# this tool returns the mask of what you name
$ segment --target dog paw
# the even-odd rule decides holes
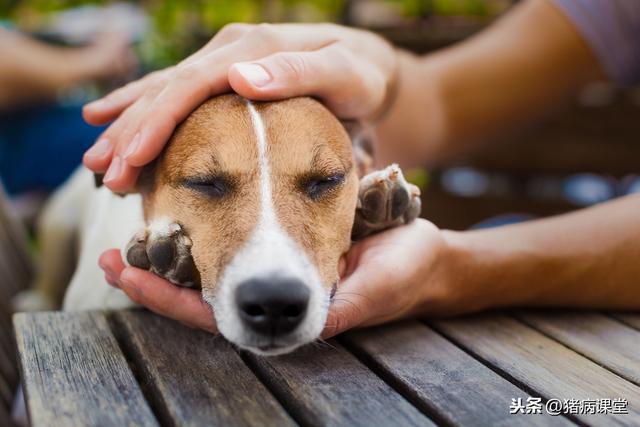
[[[164,219],[152,221],[143,231],[137,232],[127,245],[124,252],[127,263],[132,266],[147,270],[179,286],[195,288],[200,288],[199,275],[191,255],[191,247],[192,243],[179,224]]]
[[[407,182],[404,177],[400,168],[397,164],[392,164],[386,168],[367,175],[360,179],[357,207],[352,235],[353,239],[360,239],[379,231],[409,223],[419,216],[421,209],[420,189],[416,186]]]

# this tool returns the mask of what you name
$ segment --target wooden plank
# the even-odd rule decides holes
[[[14,346],[8,347],[0,347],[0,406],[4,403],[6,406],[10,405],[13,400],[13,394],[18,382],[18,374],[17,363],[14,356],[15,348]]]
[[[266,425],[289,426],[295,424],[283,408],[245,364],[231,346],[221,337],[216,337],[208,333],[188,329],[178,323],[145,311],[136,310],[116,313],[113,320],[120,339],[153,395],[157,411],[163,424],[186,426],[218,425],[223,426],[261,426]]]
[[[596,426],[627,425],[640,423],[640,388],[614,374],[566,347],[512,318],[502,315],[480,315],[463,319],[436,321],[431,323],[443,334],[497,369],[547,399],[628,399],[628,414],[577,414],[572,416],[581,421]]]
[[[17,385],[18,379],[18,372],[16,356],[16,349],[13,337],[13,329],[9,320],[4,315],[0,315],[0,378],[3,378],[8,385],[13,389]]]
[[[516,316],[527,324],[553,338],[590,359],[640,386],[640,332],[602,314],[578,312],[567,313],[547,312],[521,312]]]
[[[11,427],[15,426],[11,418],[10,413],[8,408],[1,405],[0,406],[0,426],[7,427]]]
[[[4,378],[0,377],[0,408],[4,408],[8,410],[11,406],[13,401],[14,392],[13,387],[9,385],[9,384]]]
[[[99,313],[42,312],[38,313],[21,313],[14,316],[14,322],[27,406],[32,426],[155,426],[157,423],[103,315]]]
[[[335,341],[331,340],[328,344],[306,346],[290,354],[276,357],[259,357],[246,353],[244,357],[300,424],[311,426],[386,426],[394,425],[413,426],[430,426],[434,424],[388,385]]]
[[[343,338],[344,343],[387,381],[391,383],[415,404],[434,417],[440,424],[455,425],[483,425],[538,426],[575,425],[566,418],[543,415],[518,416],[510,414],[509,407],[512,399],[520,398],[525,402],[531,396],[506,380],[425,325],[414,321],[348,332]]]
[[[640,314],[624,313],[616,313],[612,315],[613,317],[627,325],[636,329],[640,331]]]
[[[28,248],[28,235],[23,223],[17,218],[11,214],[8,197],[1,185],[0,187],[0,224],[4,232],[3,244],[8,247],[14,269],[19,277],[19,283],[16,285],[22,290],[28,286],[33,277],[33,265]]]

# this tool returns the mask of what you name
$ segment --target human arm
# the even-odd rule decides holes
[[[510,226],[467,232],[444,232],[451,253],[452,267],[460,269],[451,285],[452,289],[464,289],[464,294],[455,304],[461,311],[474,311],[492,307],[514,306],[583,308],[615,310],[640,310],[640,265],[637,261],[640,255],[640,219],[636,213],[640,207],[640,194],[626,197],[567,214]]]
[[[406,54],[400,56],[399,93],[392,110],[378,128],[379,143],[377,149],[382,158],[419,166],[430,165],[456,157],[460,152],[476,149],[484,142],[502,139],[554,112],[566,105],[580,88],[589,82],[604,78],[600,65],[573,25],[552,1],[546,0],[530,0],[521,3],[491,26],[470,39],[446,49],[421,57]]]
[[[0,108],[13,108],[36,101],[53,99],[60,89],[66,88],[74,84],[103,78],[123,75],[130,71],[135,62],[132,52],[128,48],[126,41],[117,35],[105,35],[88,47],[76,48],[61,47],[43,43],[18,33],[0,28],[0,49],[2,56],[0,63]]]

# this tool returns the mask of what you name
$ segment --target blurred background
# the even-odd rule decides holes
[[[396,45],[417,52],[428,52],[462,40],[485,27],[516,2],[511,0],[323,0],[309,1],[287,0],[145,0],[126,2],[67,0],[0,0],[0,173],[5,190],[9,194],[13,212],[29,225],[44,199],[80,162],[82,153],[102,130],[84,125],[80,117],[81,104],[150,71],[173,64],[198,49],[226,24],[232,22],[334,22],[368,29],[379,33]],[[576,100],[572,108],[528,133],[435,170],[412,171],[411,178],[423,187],[424,215],[441,227],[463,229],[491,218],[491,224],[514,218],[526,218],[554,214],[589,205],[640,190],[639,172],[640,144],[640,89],[617,90],[605,84],[588,87]],[[56,73],[64,75],[53,82],[34,83],[21,90],[1,68],[7,68],[7,52],[12,52],[22,61],[33,61],[41,72],[32,77],[46,80]]]

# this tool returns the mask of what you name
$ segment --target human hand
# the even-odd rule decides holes
[[[330,307],[323,338],[328,338],[351,328],[378,324],[423,313],[435,315],[453,312],[450,305],[451,295],[446,277],[446,244],[441,232],[431,223],[422,219],[418,219],[410,224],[377,234],[354,244],[343,264],[343,279]],[[134,301],[161,315],[172,318],[194,328],[217,332],[211,309],[202,299],[199,291],[178,287],[149,272],[132,267],[125,267],[118,250],[109,250],[102,255],[99,263],[109,283],[120,288]]]
[[[356,327],[371,326],[421,314],[433,315],[453,314],[457,309],[452,306],[447,260],[447,244],[442,232],[432,223],[420,218],[407,225],[385,231],[355,243],[347,254],[346,267],[339,286],[330,306],[328,317],[322,336],[325,339]]]
[[[202,329],[213,333],[217,333],[216,323],[209,305],[201,298],[201,292],[194,290],[177,286],[154,274],[144,270],[127,266],[123,262],[119,250],[113,249],[103,253],[99,260],[99,265],[105,272],[105,278],[110,285],[119,288],[133,301],[148,308],[152,311],[163,316],[171,318],[195,329]]]
[[[397,61],[392,46],[372,33],[328,24],[307,25],[299,24],[261,25],[233,24],[225,27],[203,48],[176,66],[156,72],[113,92],[105,97],[84,107],[84,117],[91,124],[101,124],[115,120],[91,149],[85,154],[84,164],[96,173],[106,172],[103,183],[112,190],[122,192],[132,187],[141,167],[153,160],[160,152],[176,126],[209,97],[232,90],[245,97],[256,100],[273,100],[304,95],[319,97],[338,117],[349,119],[374,117],[385,105],[388,92],[396,73]]]

